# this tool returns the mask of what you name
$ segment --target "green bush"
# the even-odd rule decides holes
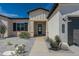
[[[7,45],[14,45],[9,41],[8,40]]]
[[[30,38],[30,34],[27,32],[21,32],[19,35],[20,38]]]
[[[60,40],[59,36],[56,35],[54,40],[50,39],[50,46],[51,46],[51,48],[54,48],[55,50],[58,50],[59,49],[59,43],[62,41]],[[55,41],[54,41],[55,40]]]
[[[50,39],[50,44],[51,48],[56,48],[57,47],[57,43],[55,41],[51,40]]]
[[[56,35],[55,38],[56,41],[58,45],[59,45],[59,44],[61,41],[58,35]]]

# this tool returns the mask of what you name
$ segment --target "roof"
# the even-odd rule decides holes
[[[14,19],[18,20],[25,19],[30,19],[28,18],[8,18],[10,19]]]
[[[10,17],[2,15],[0,15],[1,17],[10,18]]]
[[[18,20],[23,19],[30,19],[28,18],[12,18],[7,16],[1,15],[0,16],[3,17],[10,19],[14,19]]]
[[[51,8],[50,13],[49,10],[42,8],[37,8],[29,11],[28,14],[31,12],[35,11],[36,10],[40,10],[38,9],[44,10],[49,12],[48,16],[46,17],[49,18],[58,6],[60,4],[56,3],[55,3],[53,8],[52,6],[52,10]],[[7,16],[1,15],[0,16],[5,17],[9,19],[18,19],[16,20],[21,19],[30,19],[28,18],[11,18]]]
[[[74,12],[63,15],[63,17],[68,16],[79,17],[79,10],[75,11]]]
[[[47,17],[48,19],[56,9],[57,8],[59,4],[57,2],[56,4],[55,2],[54,7],[52,7]]]
[[[31,9],[28,13],[29,15],[29,13],[40,9],[43,10],[50,12],[49,11],[49,10],[42,8],[37,8],[32,10]]]

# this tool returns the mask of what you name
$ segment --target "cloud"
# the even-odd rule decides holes
[[[5,16],[12,17],[19,17],[19,15],[15,14],[11,14],[4,11],[0,5],[0,14]]]
[[[20,17],[16,14],[12,14],[1,12],[0,14],[5,16],[12,17]]]

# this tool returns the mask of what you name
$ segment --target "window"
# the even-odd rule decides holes
[[[62,33],[65,33],[65,24],[62,24]]]
[[[16,31],[16,23],[13,23],[13,31]]]
[[[24,23],[22,23],[20,24],[21,28],[20,26],[21,31],[25,30],[25,26]]]
[[[42,31],[42,24],[38,24],[38,31]]]
[[[28,31],[28,23],[25,23],[24,27],[25,25],[25,31]]]
[[[20,30],[20,23],[16,23],[16,28],[19,32]]]
[[[28,23],[13,23],[13,31],[28,31]]]

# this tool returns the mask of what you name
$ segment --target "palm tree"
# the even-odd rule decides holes
[[[4,25],[0,25],[0,32],[1,38],[4,38],[4,35],[6,31],[6,26]]]

